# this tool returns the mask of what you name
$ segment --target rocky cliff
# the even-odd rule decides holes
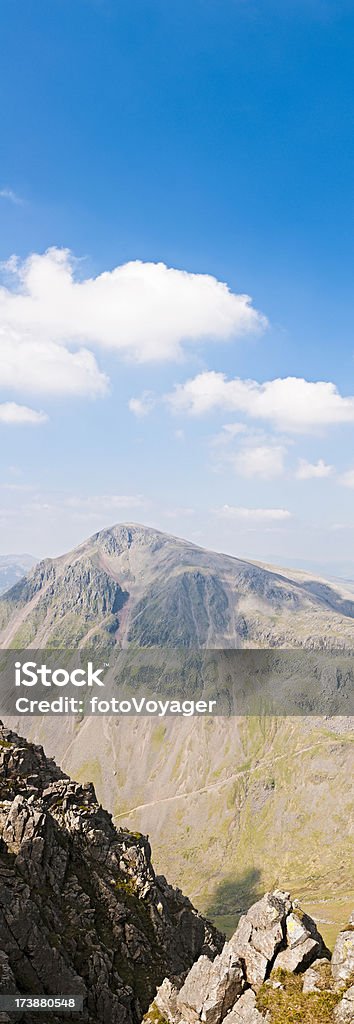
[[[114,828],[110,815],[98,804],[92,783],[77,785],[45,755],[42,747],[33,745],[1,726],[0,741],[0,992],[26,994],[83,994],[85,1010],[79,1019],[88,1024],[131,1024],[141,1019],[159,982],[166,976],[182,975],[201,953],[212,958],[222,947],[222,936],[201,917],[181,892],[168,885],[164,877],[156,877],[152,866],[150,846],[145,836]],[[38,1018],[27,1013],[25,1018],[16,1014],[17,1021],[25,1019],[28,1024]],[[61,1018],[51,1014],[53,1024]]]
[[[286,892],[276,890],[255,903],[241,919],[236,931],[213,961],[202,954],[186,975],[173,983],[167,976],[159,989],[146,1017],[146,1024],[242,1024],[329,1024],[349,1024],[354,1021],[354,932],[352,915],[347,929],[338,936],[332,959],[313,920],[301,911]]]

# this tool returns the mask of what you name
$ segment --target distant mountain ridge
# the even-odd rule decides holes
[[[33,556],[26,554],[9,554],[7,555],[0,555],[0,595],[10,588],[24,576],[26,575],[37,561]]]
[[[354,638],[354,600],[351,592],[305,574],[276,569],[203,549],[189,542],[135,524],[121,524],[97,533],[67,555],[40,562],[0,600],[0,645],[5,646],[67,646],[106,640],[111,644],[170,645],[224,647],[350,647]]]

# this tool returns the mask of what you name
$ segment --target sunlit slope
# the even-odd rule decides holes
[[[240,911],[264,890],[282,883],[306,901],[326,901],[320,918],[329,925],[326,934],[331,939],[331,920],[340,925],[341,904],[353,896],[354,838],[353,775],[353,730],[351,720],[335,719],[330,722],[312,718],[258,718],[251,718],[152,722],[147,720],[88,719],[80,726],[73,721],[26,720],[26,734],[45,744],[81,781],[93,778],[100,800],[111,809],[116,820],[134,830],[148,833],[154,845],[156,869],[166,874],[227,931],[232,929]]]
[[[180,645],[195,647],[306,646],[311,647],[352,646],[354,632],[354,601],[352,595],[309,576],[277,570],[202,549],[192,544],[140,526],[120,525],[97,534],[75,550],[60,558],[39,563],[31,573],[6,593],[0,601],[0,645],[12,647],[85,645],[88,641],[101,644]]]

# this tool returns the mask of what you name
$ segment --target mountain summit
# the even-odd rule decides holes
[[[5,594],[0,601],[0,644],[4,647],[73,646],[105,641],[112,645],[181,645],[191,647],[352,647],[354,635],[354,603],[351,593],[305,574],[272,568],[203,549],[191,543],[139,525],[121,524],[97,533],[65,556],[40,562],[28,575]]]

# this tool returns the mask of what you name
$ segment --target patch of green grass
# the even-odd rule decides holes
[[[167,1020],[163,1017],[158,1008],[155,1002],[153,1002],[148,1012],[143,1019],[148,1024],[168,1024]]]
[[[158,751],[162,745],[165,739],[166,733],[166,726],[160,723],[152,730],[151,741],[151,747],[154,752]]]
[[[115,889],[118,894],[120,892],[131,895],[136,895],[136,890],[133,881],[125,880],[124,879],[115,881]]]
[[[342,993],[325,990],[303,994],[303,976],[282,970],[274,972],[272,979],[280,982],[282,988],[272,988],[268,983],[262,986],[257,997],[257,1007],[260,1012],[269,1014],[270,1024],[333,1024],[333,1010],[342,997]]]

